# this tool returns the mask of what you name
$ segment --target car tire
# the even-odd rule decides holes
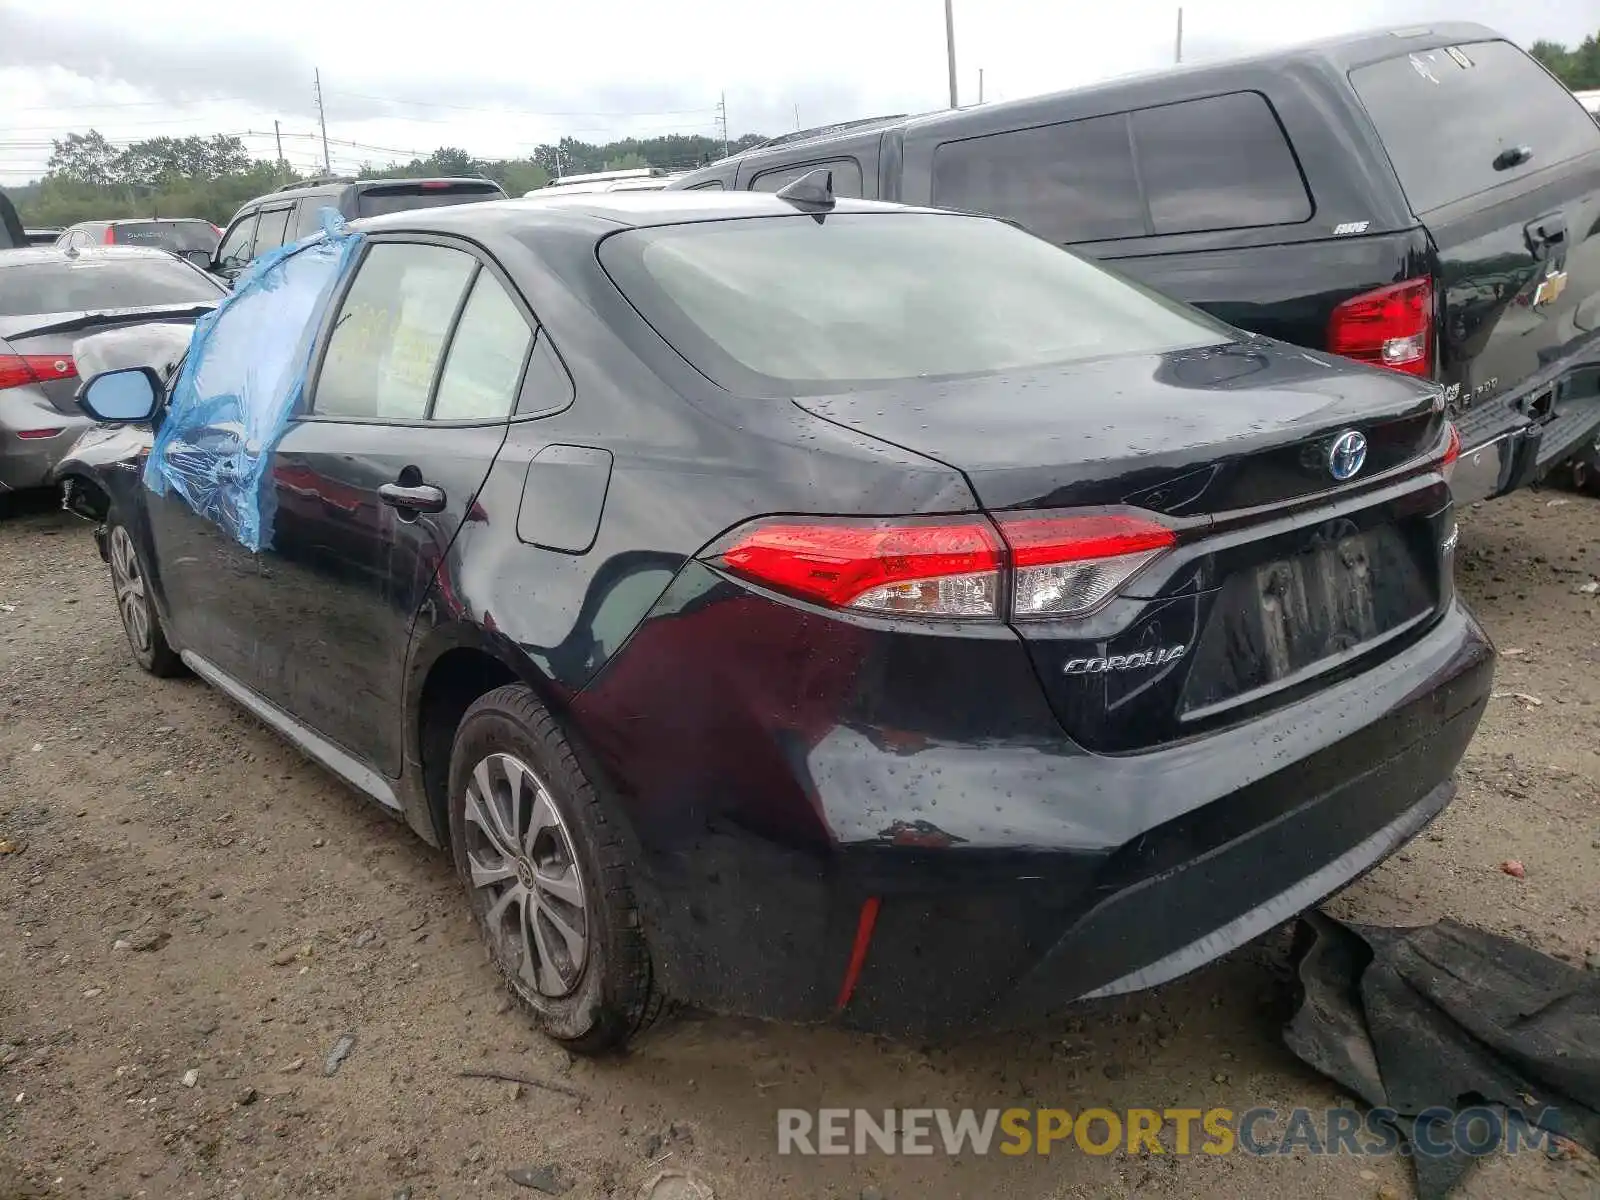
[[[592,1055],[620,1049],[661,1009],[630,877],[631,854],[601,794],[583,770],[554,718],[528,687],[519,684],[500,687],[478,699],[465,713],[454,738],[449,779],[449,824],[453,859],[493,962],[543,1033],[577,1053]]]
[[[169,678],[186,674],[186,667],[168,642],[147,583],[148,578],[131,532],[112,513],[107,522],[105,543],[119,615],[127,639],[136,661],[144,670],[158,677]]]
[[[1600,495],[1600,437],[1586,445],[1568,461],[1568,481],[1572,489],[1590,495]]]

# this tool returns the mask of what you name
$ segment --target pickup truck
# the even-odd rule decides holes
[[[1182,67],[1033,98],[905,117],[858,121],[777,140],[678,178],[670,187],[774,190],[811,170],[829,168],[835,194],[987,212],[1102,262],[1246,330],[1434,380],[1442,385],[1464,447],[1453,484],[1459,501],[1473,501],[1513,491],[1592,443],[1600,423],[1600,128],[1572,93],[1522,50],[1479,24],[1445,23],[1426,28],[1372,32],[1230,61]]]

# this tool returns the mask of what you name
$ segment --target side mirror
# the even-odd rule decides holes
[[[154,369],[145,367],[107,371],[92,377],[82,386],[77,396],[78,406],[91,418],[100,423],[137,423],[151,420],[159,407],[164,388]]]
[[[193,264],[203,269],[209,270],[212,262],[212,257],[210,253],[202,249],[191,249],[182,252],[182,256]]]

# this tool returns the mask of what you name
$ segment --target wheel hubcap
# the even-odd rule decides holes
[[[524,762],[508,754],[493,754],[478,762],[468,783],[465,801],[467,856],[472,885],[483,902],[484,924],[495,954],[514,979],[540,995],[553,998],[571,994],[581,977],[588,951],[586,896],[571,837],[545,785]]]
[[[123,526],[115,525],[109,538],[110,562],[119,610],[126,634],[136,650],[142,653],[149,650],[151,642],[150,622],[146,599],[145,585],[131,537]]]

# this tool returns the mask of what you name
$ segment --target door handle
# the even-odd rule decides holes
[[[427,484],[409,485],[386,483],[378,487],[378,494],[383,503],[399,510],[417,513],[438,513],[445,509],[447,501],[445,492],[440,488]]]

